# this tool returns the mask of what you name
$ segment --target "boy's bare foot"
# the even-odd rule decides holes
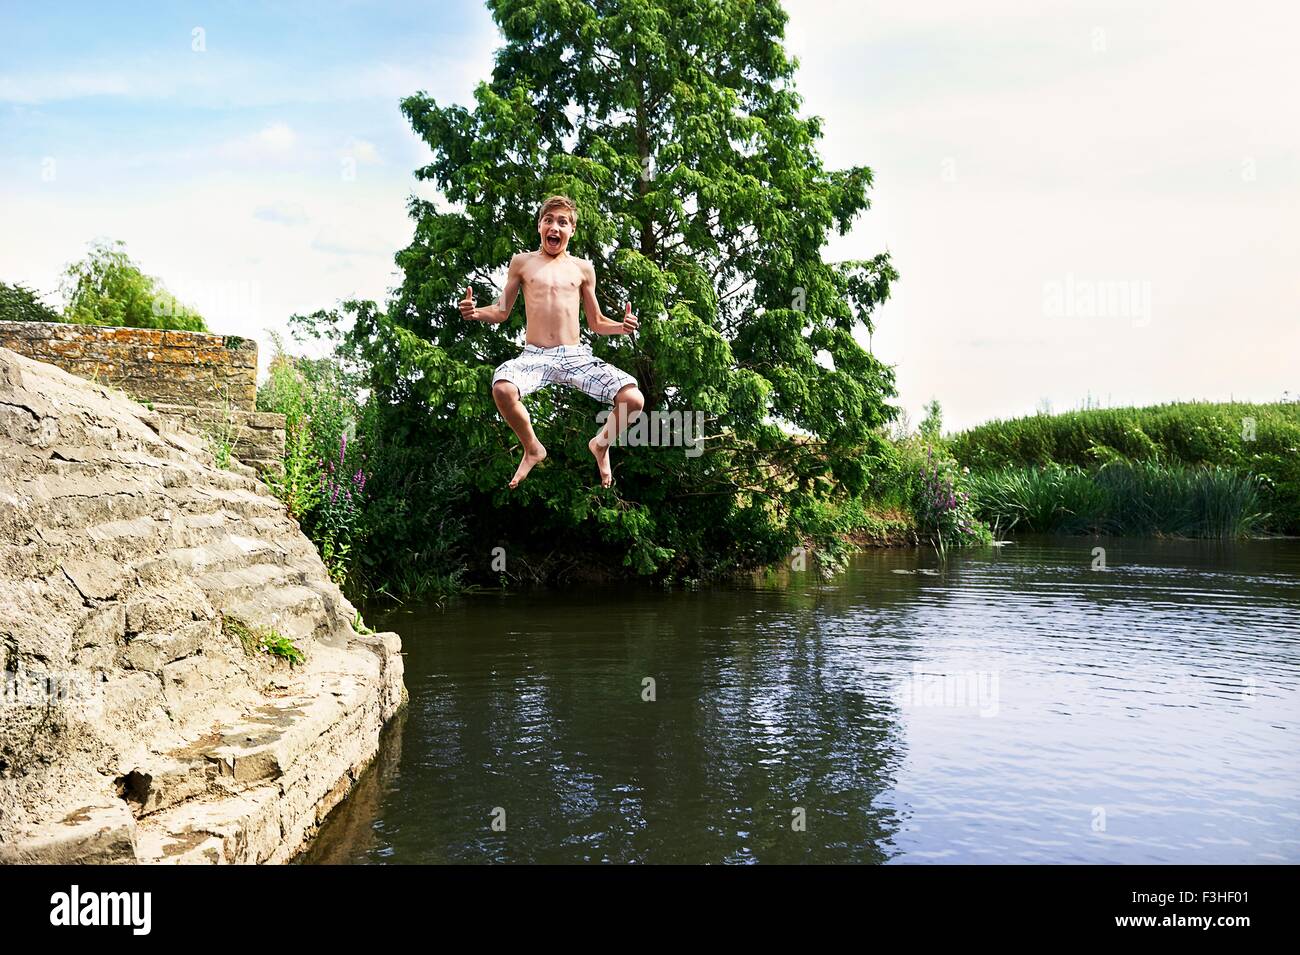
[[[595,458],[601,481],[602,487],[610,487],[612,483],[612,476],[609,458],[609,446],[602,441],[603,434],[590,440],[588,445]]]
[[[539,442],[535,448],[526,451],[517,470],[509,483],[509,487],[513,489],[526,477],[533,467],[546,458],[548,452]]]

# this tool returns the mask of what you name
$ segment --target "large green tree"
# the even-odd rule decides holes
[[[418,415],[425,439],[475,462],[477,514],[471,522],[488,541],[574,552],[595,549],[641,573],[706,574],[774,559],[806,534],[821,501],[860,492],[885,449],[880,427],[892,417],[893,373],[857,343],[896,276],[887,256],[830,264],[821,255],[832,229],[843,235],[869,204],[870,169],[826,170],[817,152],[822,120],[801,115],[793,61],[782,48],[786,15],[777,0],[488,0],[504,39],[491,80],[476,87],[474,109],[440,104],[421,92],[401,107],[434,156],[416,177],[436,185],[451,206],[413,198],[414,239],[397,257],[405,278],[388,308],[354,307],[353,350],[364,354],[379,399]],[[552,391],[527,400],[552,458],[513,493],[504,490],[519,450],[489,398],[491,369],[519,351],[524,323],[522,300],[508,324],[491,326],[461,320],[455,304],[471,281],[481,304],[498,295],[511,254],[537,246],[536,213],[543,197],[568,194],[580,210],[571,252],[594,261],[603,311],[617,318],[628,300],[643,322],[637,335],[593,342],[596,353],[635,374],[652,410],[706,413],[706,453],[692,459],[679,448],[614,449],[616,486],[600,491],[585,441],[596,431],[594,403],[580,394]]]

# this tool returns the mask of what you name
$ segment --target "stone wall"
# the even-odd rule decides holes
[[[248,339],[197,332],[68,324],[0,321],[0,345],[30,358],[52,364],[82,378],[113,387],[220,440],[232,439],[234,456],[263,472],[283,457],[285,421],[282,415],[256,412],[257,343]]]
[[[0,345],[36,360],[53,364],[77,376],[119,388],[138,401],[190,406],[223,407],[228,403],[233,410],[254,411],[256,396],[257,344],[253,340],[196,332],[67,324],[0,321]]]

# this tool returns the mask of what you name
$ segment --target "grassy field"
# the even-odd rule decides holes
[[[990,422],[948,438],[947,448],[960,464],[971,469],[972,496],[982,517],[1003,527],[1069,532],[1163,533],[1190,536],[1229,536],[1259,530],[1300,533],[1300,404],[1178,403],[1141,408],[1097,409]]]

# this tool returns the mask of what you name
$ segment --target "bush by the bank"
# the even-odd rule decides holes
[[[358,383],[338,361],[290,356],[277,336],[267,379],[258,390],[257,409],[286,415],[286,447],[282,468],[267,481],[316,545],[333,579],[354,599],[381,594],[403,600],[436,597],[455,589],[465,569],[458,553],[463,543],[463,522],[454,509],[463,496],[461,470],[455,463],[408,442],[419,423],[408,416],[390,416],[373,395],[361,402]]]
[[[868,515],[891,514],[906,524],[912,541],[931,545],[942,551],[948,548],[985,544],[992,540],[992,532],[974,510],[967,485],[968,474],[952,456],[940,435],[941,409],[937,400],[927,405],[927,414],[916,434],[898,434],[890,444],[891,451],[882,467],[874,473],[867,492],[865,510]],[[871,528],[863,526],[867,539],[873,538]]]
[[[1010,468],[1042,468],[1053,464],[1088,470],[1109,462],[1155,463],[1173,468],[1206,466],[1230,469],[1243,480],[1248,473],[1259,476],[1260,509],[1269,514],[1260,527],[1289,532],[1300,532],[1300,403],[1177,403],[1143,408],[1097,409],[990,422],[948,438],[948,446],[957,461],[977,472],[1004,471]],[[1026,475],[1022,479],[1040,488],[1064,479],[1063,472],[1048,472],[1048,477]],[[1009,480],[1004,472],[997,484]]]

